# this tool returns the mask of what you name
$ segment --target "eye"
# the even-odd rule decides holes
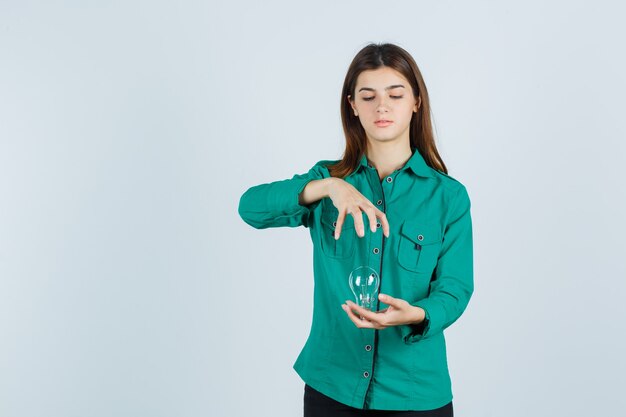
[[[374,97],[363,97],[362,99],[365,101],[369,101],[373,100]],[[403,96],[389,96],[394,99],[399,99],[403,98]]]

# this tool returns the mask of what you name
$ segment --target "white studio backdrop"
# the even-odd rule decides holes
[[[608,1],[456,2],[202,2],[198,1],[0,2],[0,417],[201,416],[302,416],[303,384],[291,367],[308,336],[312,313],[312,246],[306,228],[256,230],[244,223],[236,212],[239,198],[248,187],[305,173],[318,159],[339,159],[344,145],[339,115],[340,90],[348,65],[357,51],[370,42],[393,42],[408,50],[415,57],[429,88],[439,150],[452,175],[467,186],[472,201],[476,290],[464,315],[446,333],[456,415],[469,417],[618,415],[624,408],[626,251],[624,109],[626,63],[622,52],[624,5]]]

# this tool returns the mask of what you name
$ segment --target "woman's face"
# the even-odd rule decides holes
[[[417,111],[419,102],[415,100],[411,86],[405,78],[397,71],[388,67],[382,67],[375,70],[367,70],[360,73],[357,79],[354,99],[348,94],[348,98],[353,110],[358,117],[365,131],[369,141],[379,142],[402,141],[406,140],[409,144],[409,128],[412,114]],[[376,123],[381,120],[387,120],[389,123]]]

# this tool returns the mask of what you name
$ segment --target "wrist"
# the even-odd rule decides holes
[[[425,310],[420,307],[416,306],[412,306],[413,308],[413,318],[411,322],[411,324],[418,324],[422,323],[425,319]]]
[[[333,185],[336,181],[336,177],[329,177],[321,180],[323,185],[323,193],[324,197],[329,197],[331,192],[331,189]]]
[[[328,186],[329,182],[325,179],[317,179],[309,181],[302,190],[298,196],[298,203],[302,206],[307,206],[320,200],[328,195]]]

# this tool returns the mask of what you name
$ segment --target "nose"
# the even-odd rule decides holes
[[[385,97],[381,97],[379,100],[377,108],[377,112],[382,113],[387,112],[386,103],[386,99]]]

